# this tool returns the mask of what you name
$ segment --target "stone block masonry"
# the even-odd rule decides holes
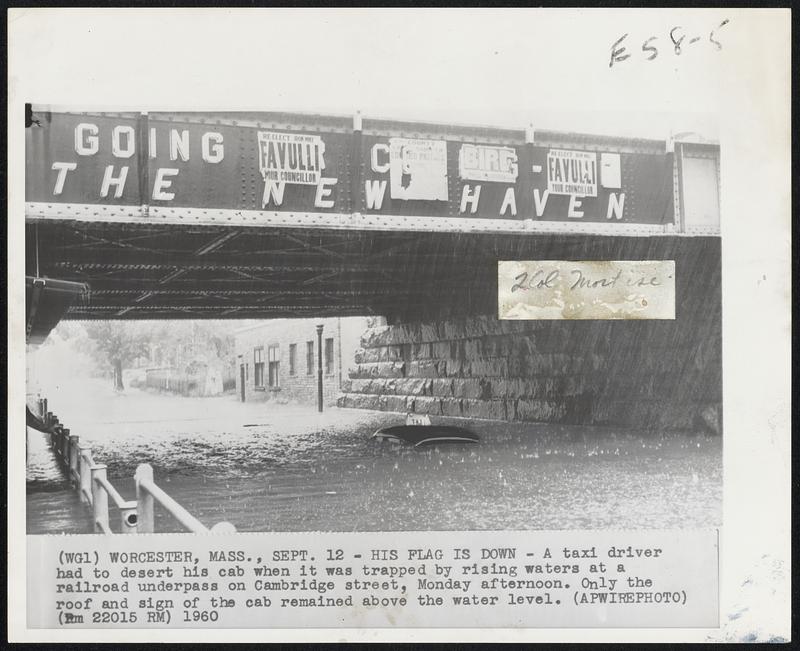
[[[677,319],[668,321],[548,321],[498,320],[494,315],[486,314],[428,322],[403,322],[368,329],[362,336],[338,402],[339,406],[455,417],[511,421],[619,426],[641,430],[685,430],[721,433],[721,351],[719,271],[686,278],[679,265],[676,283]],[[713,269],[715,254],[705,264]]]

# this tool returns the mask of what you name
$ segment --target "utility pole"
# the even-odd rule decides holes
[[[318,411],[323,413],[323,369],[322,346],[322,336],[324,325],[319,323],[316,327],[318,338]]]

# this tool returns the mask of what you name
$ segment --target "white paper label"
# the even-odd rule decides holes
[[[675,262],[671,260],[663,261],[498,261],[498,307],[500,319],[675,319]]]

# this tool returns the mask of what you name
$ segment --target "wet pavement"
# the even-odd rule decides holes
[[[108,476],[124,497],[135,499],[133,475],[139,462],[153,465],[156,483],[209,527],[222,520],[231,522],[241,531],[321,531],[624,528],[684,528],[713,527],[721,525],[722,475],[722,443],[720,437],[646,434],[623,430],[436,418],[433,422],[465,426],[482,436],[479,444],[448,444],[416,448],[369,438],[377,428],[404,422],[403,414],[329,408],[322,414],[305,407],[259,403],[239,403],[235,396],[189,398],[144,392],[133,388],[117,394],[105,382],[93,381],[82,386],[63,386],[48,395],[51,411],[90,447],[97,462],[108,464]],[[29,440],[27,532],[32,533],[90,532],[90,513],[62,478],[42,437],[35,433]],[[179,526],[157,508],[156,531],[179,531]]]

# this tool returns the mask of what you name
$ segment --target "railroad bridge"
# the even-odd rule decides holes
[[[292,318],[361,315],[384,316],[387,324],[365,332],[338,403],[347,407],[519,421],[606,424],[636,427],[721,430],[721,326],[718,146],[712,143],[618,138],[580,134],[417,123],[362,118],[276,113],[135,113],[83,112],[32,107],[26,129],[26,254],[28,343],[41,343],[59,319]],[[498,313],[498,262],[506,260],[555,261],[675,261],[675,319],[500,319]]]

